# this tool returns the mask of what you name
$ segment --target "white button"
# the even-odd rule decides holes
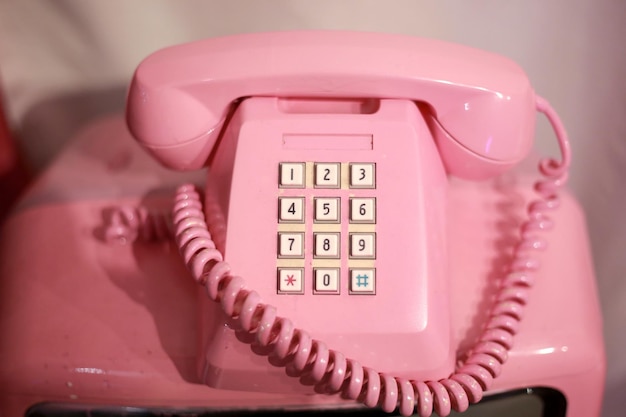
[[[315,163],[315,187],[320,188],[339,188],[340,184],[340,163]]]
[[[375,211],[376,209],[375,198],[350,198],[350,221],[354,223],[375,223],[376,215]]]
[[[303,268],[278,268],[278,293],[296,293],[300,294],[304,293],[303,276]]]
[[[340,252],[339,233],[314,233],[314,252],[315,258],[339,258]]]
[[[282,222],[300,223],[304,222],[304,197],[279,197],[279,221]]]
[[[281,258],[300,258],[304,257],[304,233],[279,233],[278,252],[278,256]]]
[[[339,294],[339,268],[314,268],[314,293],[335,294]]]
[[[375,188],[375,164],[371,163],[351,163],[350,166],[350,188]]]
[[[279,181],[280,187],[287,188],[304,188],[305,184],[305,163],[289,163],[285,162],[280,164],[279,175]]]
[[[338,223],[340,219],[340,198],[315,198],[315,221],[319,222]]]
[[[375,233],[350,233],[350,258],[375,258]]]
[[[376,290],[375,269],[350,269],[350,294],[375,294]]]

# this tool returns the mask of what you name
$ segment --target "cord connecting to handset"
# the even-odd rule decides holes
[[[429,416],[434,412],[443,417],[453,410],[461,412],[480,400],[499,374],[513,344],[539,263],[532,253],[546,247],[540,234],[552,227],[548,212],[558,207],[558,190],[565,185],[571,157],[567,135],[556,113],[544,99],[537,97],[537,110],[547,116],[554,129],[561,152],[561,162],[549,157],[540,161],[539,170],[546,178],[536,182],[535,189],[540,198],[530,202],[527,209],[528,219],[521,225],[521,236],[507,274],[503,278],[482,331],[475,344],[451,376],[435,381],[409,380],[395,377],[363,366],[357,361],[327,347],[322,341],[314,340],[307,331],[295,327],[289,319],[278,316],[276,307],[263,303],[258,292],[247,288],[244,279],[231,273],[231,268],[217,248],[207,227],[200,196],[193,185],[183,185],[177,191],[173,213],[176,241],[185,262],[195,280],[206,288],[207,297],[220,303],[223,311],[240,325],[241,329],[253,335],[256,343],[269,349],[291,376],[305,376],[316,383],[318,392],[337,393],[371,407],[379,406],[388,413],[398,408],[401,414],[407,416],[416,412],[423,417]]]

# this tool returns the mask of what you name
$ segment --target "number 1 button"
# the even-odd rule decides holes
[[[285,162],[280,164],[279,173],[279,183],[281,188],[304,188],[305,184],[305,164],[296,162],[294,163],[289,163]]]

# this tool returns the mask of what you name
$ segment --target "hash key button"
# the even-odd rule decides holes
[[[365,294],[375,294],[376,290],[375,269],[366,269],[356,268],[354,269],[350,269],[350,286],[349,290],[350,294],[356,295]]]

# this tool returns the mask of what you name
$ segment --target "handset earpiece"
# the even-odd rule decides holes
[[[134,76],[128,95],[126,118],[131,133],[141,145],[166,166],[179,170],[189,170],[201,168],[206,162],[221,131],[225,118],[225,114],[216,114],[207,104],[184,88],[146,82],[150,75],[142,72],[152,70],[153,66],[145,65],[139,67]]]

